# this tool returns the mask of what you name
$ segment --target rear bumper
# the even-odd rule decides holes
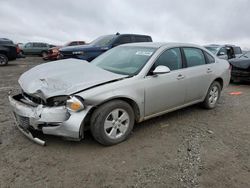
[[[231,80],[242,81],[248,81],[249,83],[250,79],[250,71],[244,71],[236,70],[238,71],[233,70],[231,73]]]
[[[56,107],[47,107],[42,105],[34,106],[29,105],[19,100],[14,96],[9,96],[9,101],[17,122],[17,126],[22,133],[29,138],[35,142],[44,145],[44,143],[39,139],[33,136],[30,130],[37,130],[41,131],[45,134],[52,135],[61,136],[71,140],[79,140],[83,138],[83,126],[84,119],[87,115],[87,114],[91,107],[86,107],[83,111],[77,112],[69,112],[64,106]]]

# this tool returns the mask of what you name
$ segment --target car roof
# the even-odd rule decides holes
[[[158,48],[163,47],[181,47],[179,46],[188,47],[193,47],[202,48],[201,46],[193,44],[187,43],[175,43],[159,42],[142,42],[138,43],[131,43],[120,45],[123,46],[129,46],[144,47]]]

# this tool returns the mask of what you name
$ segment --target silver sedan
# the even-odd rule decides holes
[[[222,89],[228,85],[230,78],[230,67],[227,61],[218,58],[204,48],[195,45],[174,43],[137,43],[123,45],[106,52],[90,63],[81,60],[69,59],[39,65],[24,73],[19,80],[22,92],[9,98],[19,130],[36,143],[44,145],[44,141],[34,136],[32,131],[39,130],[45,134],[61,136],[71,140],[81,140],[84,136],[84,130],[90,129],[95,139],[100,143],[106,145],[111,145],[119,143],[127,139],[135,123],[143,121],[193,104],[200,103],[207,109],[214,109],[220,97]]]

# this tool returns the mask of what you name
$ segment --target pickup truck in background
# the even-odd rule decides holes
[[[17,58],[17,46],[13,43],[14,42],[10,40],[5,38],[0,38],[0,66],[5,65],[7,65],[9,61],[14,60]]]
[[[90,62],[91,61],[103,53],[116,46],[127,43],[148,42],[152,42],[152,38],[151,37],[146,35],[130,34],[123,34],[117,33],[115,34],[114,34],[102,36],[98,38],[92,42],[88,44],[84,45],[68,47],[64,47],[60,49],[59,50],[60,55],[60,59],[75,58],[85,60]]]

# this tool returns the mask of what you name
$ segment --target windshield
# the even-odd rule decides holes
[[[114,39],[116,38],[115,35],[106,35],[108,36],[103,36],[98,38],[95,40],[91,42],[91,44],[98,47],[102,47],[109,46]]]
[[[93,64],[101,68],[114,73],[132,76],[140,72],[140,71],[150,58],[156,50],[156,48],[141,47],[121,46],[112,49],[103,54],[92,61]]]
[[[214,54],[216,54],[218,52],[219,48],[217,47],[205,46],[205,48]]]

